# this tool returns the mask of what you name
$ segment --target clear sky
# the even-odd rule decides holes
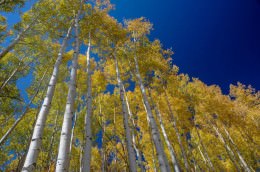
[[[221,86],[222,89],[226,94],[230,83],[234,84],[239,81],[247,85],[250,84],[255,88],[260,90],[260,0],[218,0],[216,1],[208,0],[113,0],[112,1],[116,6],[116,10],[110,13],[120,21],[124,19],[131,19],[143,16],[150,20],[154,25],[154,29],[151,37],[160,39],[165,48],[172,47],[175,53],[173,57],[175,64],[180,67],[181,72],[189,74],[189,76],[199,78],[207,84],[216,84]],[[20,19],[15,15],[8,15],[8,22],[15,23]],[[27,3],[23,11],[29,8],[36,0],[32,0]]]
[[[124,18],[134,18],[143,16],[149,19],[154,25],[154,30],[151,37],[160,39],[165,48],[173,48],[175,55],[173,56],[175,64],[180,67],[180,72],[187,73],[192,77],[197,77],[208,84],[219,84],[226,94],[230,83],[235,84],[239,81],[247,85],[250,84],[255,88],[260,90],[260,0],[167,0],[111,0],[116,6],[116,10],[110,14],[121,20]]]

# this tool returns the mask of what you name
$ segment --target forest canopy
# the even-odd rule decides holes
[[[208,85],[198,79],[179,72],[179,67],[175,65],[173,51],[164,47],[160,39],[149,39],[153,25],[147,18],[125,19],[122,23],[110,15],[116,4],[111,4],[109,0],[37,0],[28,11],[21,13],[21,21],[13,25],[9,24],[7,18],[1,14],[10,13],[22,8],[27,2],[23,0],[0,0],[0,154],[0,171],[46,172],[53,171],[87,172],[92,171],[129,171],[133,172],[158,171],[164,172],[177,171],[197,172],[204,171],[241,171],[252,172],[260,170],[260,92],[239,82],[235,85],[230,85],[229,94],[223,94],[220,87],[216,85]],[[21,91],[17,84],[25,84],[30,81],[23,78],[29,78],[31,82],[26,90]]]

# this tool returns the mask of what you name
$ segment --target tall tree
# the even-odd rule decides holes
[[[128,156],[129,160],[130,168],[131,171],[136,172],[137,170],[136,166],[135,155],[133,147],[132,138],[133,137],[130,130],[129,123],[129,119],[127,107],[125,98],[124,94],[124,90],[120,75],[119,67],[118,66],[118,62],[116,56],[117,55],[112,55],[114,56],[116,71],[117,79],[120,92],[120,97],[122,105],[123,113],[124,122],[124,126],[126,138],[127,148],[128,152]]]
[[[79,18],[81,14],[82,10],[83,2],[82,0],[80,3],[80,8],[75,18],[75,27],[74,25],[75,31],[75,45],[74,56],[73,56],[71,72],[70,77],[69,89],[68,93],[66,106],[65,110],[63,123],[61,133],[59,149],[56,166],[56,170],[57,172],[62,171],[69,171],[70,157],[70,145],[71,141],[72,125],[72,119],[75,112],[75,107],[74,107],[76,95],[76,78],[77,76],[78,58],[80,48],[79,33]]]
[[[136,48],[137,40],[146,34],[150,30],[151,26],[149,23],[145,22],[142,21],[142,19],[138,19],[128,23],[128,28],[129,30],[132,34],[134,41],[134,59],[136,76],[138,83],[140,87],[144,103],[146,109],[149,122],[152,131],[152,136],[156,149],[161,171],[163,172],[170,171],[170,167],[166,156],[164,150],[161,140],[158,128],[155,120],[153,116],[152,111],[146,92],[139,69],[139,67],[137,57]]]
[[[91,154],[92,136],[91,124],[92,108],[92,88],[91,84],[92,84],[91,78],[92,74],[91,63],[90,59],[91,43],[91,33],[89,33],[89,40],[88,47],[86,55],[87,59],[87,112],[85,116],[85,144],[84,148],[83,165],[83,171],[85,171],[89,172],[90,170]]]
[[[37,159],[41,145],[41,141],[43,133],[43,131],[47,116],[48,115],[52,100],[56,84],[59,71],[59,67],[61,63],[63,54],[68,40],[72,30],[72,27],[74,23],[74,21],[73,21],[67,32],[67,33],[63,41],[59,52],[58,57],[54,66],[52,75],[50,79],[49,84],[45,98],[38,116],[37,119],[34,130],[33,135],[29,149],[25,162],[23,169],[23,171],[33,171],[35,168]]]

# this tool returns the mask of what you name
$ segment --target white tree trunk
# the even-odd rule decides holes
[[[237,171],[240,171],[240,167],[235,158],[235,154],[234,153],[230,147],[226,142],[222,135],[219,131],[217,127],[213,124],[212,123],[213,128],[215,131],[219,139],[223,144],[230,158],[230,159],[233,163],[236,168]]]
[[[113,122],[113,127],[114,125],[113,130],[113,135],[116,136],[117,134],[116,119],[116,103],[114,103],[114,107]],[[114,152],[115,155],[113,159],[115,166],[114,171],[118,171],[117,166],[117,143],[115,139],[113,140],[115,140],[114,143],[115,141],[114,146],[113,148]]]
[[[150,104],[149,104],[145,89],[139,70],[138,62],[137,59],[136,55],[134,56],[135,64],[136,76],[141,90],[142,96],[147,113],[147,118],[149,119],[149,123],[151,128],[152,136],[155,146],[161,172],[166,172],[170,171],[170,169],[169,164],[164,151],[163,145],[161,141],[160,134],[155,120],[153,116]]]
[[[228,138],[233,146],[234,146],[236,152],[242,165],[243,166],[245,171],[248,172],[250,172],[251,171],[249,167],[244,159],[241,154],[233,140],[228,131],[225,127],[224,125],[224,130],[226,134],[228,137]]]
[[[26,156],[27,155],[30,144],[30,142],[32,138],[33,128],[36,122],[37,118],[37,116],[35,116],[34,122],[31,128],[30,129],[30,137],[28,138],[28,142],[26,144],[26,149],[25,147],[26,152],[24,154],[21,162],[20,165],[17,166],[17,168],[16,172],[18,172],[22,171],[22,167],[23,168]],[[37,110],[36,114],[38,114],[40,110],[40,104],[38,104]],[[43,93],[40,98],[41,99],[43,99]]]
[[[210,158],[206,149],[205,145],[203,143],[202,139],[198,130],[195,124],[195,129],[199,140],[199,144],[202,146],[203,154],[200,148],[200,146],[198,146],[198,148],[200,152],[203,157],[203,160],[204,158],[209,165],[210,169],[210,170],[215,171],[216,171]],[[205,153],[205,157],[204,155]]]
[[[87,112],[85,118],[85,143],[83,161],[83,172],[90,172],[91,155],[92,137],[91,123],[92,109],[92,93],[91,76],[92,74],[90,60],[90,54],[91,44],[90,33],[89,35],[89,42],[87,52]]]
[[[45,125],[46,120],[51,104],[54,93],[55,88],[59,71],[59,67],[61,63],[63,54],[66,46],[67,41],[71,33],[72,28],[72,24],[68,30],[65,38],[64,39],[59,52],[58,57],[54,66],[53,72],[48,86],[47,93],[38,116],[35,127],[34,128],[33,135],[25,162],[24,166],[22,170],[24,172],[30,172],[34,170],[36,166],[36,163],[40,149],[42,141],[43,130]]]
[[[55,138],[55,136],[58,130],[57,127],[58,129],[57,125],[58,117],[60,113],[59,110],[57,110],[55,119],[53,132],[51,137],[50,146],[48,153],[47,160],[49,160],[48,167],[48,172],[50,172],[51,168],[51,165],[53,161],[53,154],[52,150]]]
[[[71,153],[73,143],[74,133],[75,128],[77,120],[77,112],[75,112],[74,117],[74,123],[72,129],[72,133],[70,141],[70,151]]]
[[[106,131],[106,127],[104,117],[102,111],[102,107],[100,97],[99,95],[99,115],[101,119],[102,137],[101,139],[102,145],[100,152],[101,156],[101,163],[102,163],[101,167],[101,171],[104,172],[105,172],[106,162],[106,153],[105,151],[106,149],[104,141],[105,141],[104,136],[104,135]]]
[[[198,146],[198,149],[202,157],[205,164],[207,164],[207,159],[206,161],[205,157],[200,148],[200,146]]]
[[[73,116],[75,112],[75,107],[74,107],[76,96],[76,84],[77,70],[78,64],[79,46],[79,22],[78,24],[80,11],[75,19],[75,50],[72,62],[72,67],[70,77],[69,89],[67,99],[63,122],[61,133],[59,148],[57,160],[56,165],[56,172],[60,172],[69,171],[70,159],[70,145],[72,130],[72,124]]]
[[[83,172],[83,147],[84,146],[80,145],[80,172]]]
[[[153,103],[154,105],[155,111],[159,120],[161,129],[166,143],[169,150],[172,161],[172,162],[174,169],[175,172],[180,172],[180,170],[176,156],[175,152],[168,138],[168,136],[165,129],[162,119],[161,114],[157,106]]]
[[[154,144],[152,136],[151,128],[150,126],[149,131],[150,139],[152,147],[151,150],[152,148],[152,159],[153,165],[152,163],[153,167],[154,172],[157,172],[158,170],[156,164],[157,164],[156,157],[154,149]],[[144,102],[143,103],[144,105]],[[145,109],[146,111],[146,108]],[[146,112],[147,114],[147,111]]]
[[[138,166],[140,166],[141,170],[141,172],[145,172],[145,166],[143,164],[142,159],[142,155],[138,148],[137,149],[135,137],[135,133],[136,132],[132,131],[132,138],[133,146],[136,152],[138,161]],[[132,124],[134,128],[135,129],[137,125],[136,124],[133,117],[129,104],[126,92],[123,83],[122,86],[123,84],[123,89],[125,97],[127,108],[130,119],[132,122]]]
[[[132,138],[134,137],[132,137],[128,121],[128,113],[125,99],[124,94],[123,84],[121,80],[120,75],[118,64],[118,62],[116,56],[114,56],[115,62],[116,72],[117,76],[117,80],[120,91],[120,97],[122,105],[123,114],[124,128],[125,132],[126,142],[128,153],[128,157],[130,169],[131,172],[136,172],[137,170],[135,154],[133,147]]]

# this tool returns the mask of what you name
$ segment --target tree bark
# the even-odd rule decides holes
[[[16,172],[21,172],[22,168],[23,168],[26,156],[28,152],[27,150],[29,149],[31,138],[32,140],[33,126],[35,125],[37,118],[37,116],[36,117],[35,115],[35,120],[32,126],[30,133],[30,138],[29,138],[27,143],[26,146],[25,153],[23,155],[22,159],[20,163],[17,167]],[[37,111],[36,115],[39,115],[38,114],[40,110],[40,104],[37,109]],[[43,97],[43,93],[41,96],[41,100]]]
[[[207,164],[208,163],[203,153],[200,148],[200,146],[198,146],[198,149],[202,157],[205,164]]]
[[[140,166],[141,170],[141,172],[145,172],[146,171],[142,161],[142,155],[139,149],[137,148],[136,143],[135,137],[135,133],[136,132],[132,131],[132,140],[133,146],[135,150],[138,161],[138,166]],[[127,96],[124,85],[122,83],[123,87],[124,95],[126,102],[128,113],[134,129],[135,130],[137,126],[134,120],[133,115],[130,108]]]
[[[198,147],[198,148],[200,152],[203,157],[203,159],[205,159],[210,168],[210,170],[215,171],[216,171],[210,158],[207,151],[205,146],[202,140],[199,132],[195,124],[195,129],[199,140],[199,144],[201,145],[203,152],[203,154],[199,146]],[[204,155],[205,153],[205,157]]]
[[[55,117],[54,127],[53,131],[54,130],[51,137],[50,146],[48,153],[47,159],[49,162],[47,166],[48,170],[48,172],[50,172],[51,168],[49,167],[51,167],[52,159],[52,155],[53,157],[52,152],[53,154],[52,150],[55,138],[55,136],[58,130],[57,129],[57,125],[58,115],[60,114],[59,110],[58,110]]]
[[[161,172],[166,172],[170,171],[170,169],[168,161],[165,154],[163,146],[161,140],[158,128],[155,120],[152,113],[151,107],[148,101],[148,99],[143,82],[141,76],[137,59],[137,55],[135,53],[134,57],[135,65],[135,69],[136,75],[141,91],[143,100],[147,113],[148,122],[149,122],[151,129],[153,141],[154,142],[158,158],[159,164],[159,166],[161,170]],[[135,50],[136,52],[136,47]]]
[[[105,131],[106,133],[105,129],[106,131],[105,126],[106,126],[104,118],[102,111],[102,107],[100,97],[99,95],[99,115],[101,119],[101,123],[102,137],[101,139],[102,145],[100,152],[101,156],[101,171],[103,172],[107,171],[105,170],[106,166],[106,157],[105,148],[106,150],[104,141],[105,140],[104,137]]]
[[[46,97],[45,98],[38,116],[34,130],[33,135],[28,152],[23,169],[21,170],[24,172],[29,172],[33,171],[36,167],[36,163],[40,149],[42,141],[43,130],[46,122],[47,115],[48,115],[52,100],[53,97],[56,84],[59,71],[59,67],[61,63],[63,54],[66,46],[67,40],[68,40],[71,33],[72,28],[72,24],[68,30],[65,38],[64,39],[59,52],[58,57],[54,66],[53,72],[51,77],[47,91]]]
[[[70,147],[72,131],[72,126],[73,116],[75,112],[75,107],[74,107],[76,96],[76,85],[77,71],[78,65],[79,45],[80,47],[79,38],[79,16],[81,12],[81,9],[75,19],[75,47],[74,56],[72,62],[72,67],[70,77],[70,81],[68,94],[66,106],[64,116],[62,128],[61,133],[59,148],[57,160],[56,165],[56,172],[60,172],[69,171],[70,159]]]
[[[229,146],[224,139],[222,135],[219,131],[217,127],[213,124],[212,125],[212,126],[217,135],[219,139],[223,144],[230,158],[230,159],[233,163],[237,171],[241,171],[240,168],[240,167],[235,158],[235,155],[231,148]]]
[[[159,120],[161,129],[166,143],[169,150],[172,161],[172,162],[174,169],[175,172],[180,172],[180,168],[177,160],[175,152],[168,138],[168,136],[165,129],[162,119],[161,114],[158,108],[153,102],[153,101],[152,99],[152,103],[155,109],[155,111]]]
[[[84,146],[80,145],[80,172],[83,172],[83,147]]]
[[[233,140],[225,126],[223,126],[224,128],[224,130],[228,138],[235,149],[236,152],[239,158],[240,162],[244,168],[244,169],[246,172],[250,172],[251,171],[249,167],[244,159],[241,154],[239,150]]]
[[[83,171],[86,172],[90,172],[91,155],[92,137],[91,123],[92,109],[92,85],[91,76],[92,74],[90,60],[91,41],[91,36],[89,32],[89,42],[87,52],[87,112],[85,116],[85,143],[83,161]]]
[[[116,59],[116,55],[114,55],[115,64],[117,77],[117,80],[120,91],[120,97],[122,105],[123,114],[124,128],[125,132],[126,142],[128,153],[128,157],[130,169],[130,171],[135,172],[137,171],[137,168],[135,158],[136,160],[135,155],[133,147],[132,139],[133,137],[131,133],[128,121],[129,121],[127,108],[125,99],[124,95],[124,91],[122,82],[120,76],[120,75],[117,58]]]
[[[116,104],[114,101],[114,110],[113,119],[114,117],[113,122],[113,126],[114,124],[113,131],[113,136],[116,136],[117,134],[116,119]],[[115,166],[114,170],[117,171],[118,171],[117,166],[117,140],[115,139],[113,140],[115,141],[114,148],[113,147],[115,155],[114,157],[114,161],[113,159]]]
[[[152,163],[153,167],[154,172],[157,172],[158,170],[156,164],[157,164],[155,152],[154,148],[154,144],[152,136],[151,127],[149,129],[150,142],[151,142],[152,149],[151,147],[152,151],[152,159],[153,165]],[[144,102],[143,103],[144,105]]]
[[[73,143],[74,133],[75,128],[77,121],[77,112],[75,112],[74,117],[74,123],[72,129],[72,133],[70,141],[70,151],[71,153]]]

